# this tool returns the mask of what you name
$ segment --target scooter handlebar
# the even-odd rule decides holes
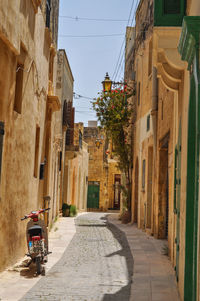
[[[48,211],[52,208],[44,208],[46,209],[41,209],[35,212],[31,212],[29,215],[25,215],[22,219],[21,217],[21,221],[26,219],[29,218],[33,218],[35,214],[37,216],[41,213],[46,212],[44,211]]]

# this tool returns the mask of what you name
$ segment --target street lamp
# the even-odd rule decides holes
[[[107,71],[104,81],[102,81],[103,89],[103,91],[108,92],[112,91],[111,90],[112,82],[108,74],[108,73]]]

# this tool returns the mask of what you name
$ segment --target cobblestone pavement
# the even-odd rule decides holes
[[[130,299],[131,291],[131,285],[133,270],[133,257],[125,235],[121,230],[112,224],[108,223],[103,213],[89,213],[80,216],[75,220],[76,228],[76,233],[64,253],[62,257],[49,271],[46,276],[40,279],[37,283],[21,300],[26,301],[59,301],[113,301],[125,301]]]

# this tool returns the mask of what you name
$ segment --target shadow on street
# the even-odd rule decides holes
[[[103,301],[123,301],[121,300],[127,301],[130,299],[131,291],[131,287],[134,261],[126,236],[123,231],[122,231],[114,225],[108,221],[107,216],[108,218],[108,214],[106,217],[100,218],[107,221],[107,226],[108,228],[112,233],[115,238],[119,243],[121,246],[121,250],[110,254],[105,257],[111,257],[117,255],[122,256],[125,258],[128,272],[128,285],[127,285],[114,294],[105,294],[102,300]]]

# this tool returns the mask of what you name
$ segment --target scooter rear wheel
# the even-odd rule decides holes
[[[42,269],[42,265],[41,264],[40,257],[36,257],[36,267],[38,276],[40,273],[41,275]]]

